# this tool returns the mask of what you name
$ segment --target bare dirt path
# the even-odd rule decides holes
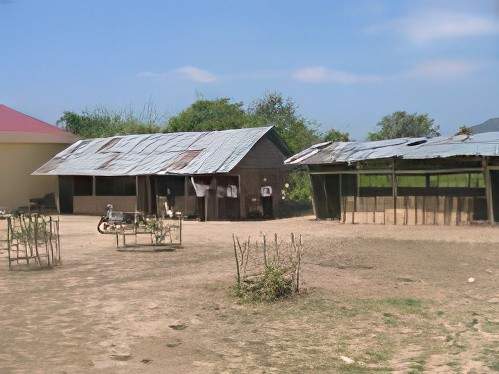
[[[310,217],[261,222],[185,222],[184,247],[174,252],[144,253],[124,253],[115,251],[113,237],[96,233],[96,217],[63,216],[61,225],[64,266],[50,271],[8,271],[4,253],[0,255],[0,373],[81,373],[86,372],[119,373],[316,372],[368,373],[373,372],[453,372],[485,373],[499,370],[499,229],[487,227],[421,227],[350,225],[314,221]],[[293,232],[303,234],[306,247],[303,274],[307,291],[295,299],[271,305],[240,305],[229,292],[234,276],[231,236],[233,232],[243,236],[277,232],[283,236]],[[346,363],[342,356],[352,359],[354,363]]]

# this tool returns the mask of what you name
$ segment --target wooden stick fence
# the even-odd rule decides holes
[[[59,230],[59,220],[49,216],[45,216],[38,214],[25,215],[24,214],[17,216],[11,216],[7,218],[7,241],[8,261],[9,269],[12,270],[14,265],[25,265],[29,266],[33,264],[39,267],[49,267],[56,266],[61,264],[61,250]]]
[[[287,277],[291,278],[293,284],[294,292],[299,292],[301,279],[301,262],[304,248],[301,235],[290,234],[290,241],[280,241],[277,234],[273,234],[273,241],[269,242],[266,235],[262,235],[261,240],[252,240],[250,236],[246,240],[242,241],[233,233],[233,247],[236,266],[236,280],[239,286],[243,282],[248,282],[263,275],[266,269],[270,267],[278,269]]]

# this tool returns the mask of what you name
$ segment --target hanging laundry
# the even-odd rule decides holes
[[[227,197],[233,198],[237,198],[238,196],[237,190],[237,186],[235,185],[228,185],[227,188]]]
[[[195,182],[194,177],[191,177],[191,181],[192,183],[197,197],[205,197],[210,186],[206,184],[198,183]]]

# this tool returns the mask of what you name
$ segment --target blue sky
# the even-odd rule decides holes
[[[0,0],[0,102],[47,121],[54,123],[65,109],[77,111],[102,105],[117,109],[132,106],[139,109],[151,100],[161,112],[172,115],[186,107],[198,97],[228,97],[248,103],[268,91],[277,90],[295,99],[303,115],[320,123],[323,130],[333,127],[350,133],[357,139],[363,139],[382,116],[397,110],[429,113],[441,127],[443,134],[452,133],[460,124],[477,124],[491,117],[499,117],[499,1],[443,1],[283,1],[277,0],[225,1],[112,1]]]

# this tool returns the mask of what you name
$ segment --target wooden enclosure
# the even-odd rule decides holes
[[[313,195],[314,211],[317,219],[333,219],[345,223],[393,224],[404,225],[459,225],[482,222],[494,223],[499,221],[499,161],[495,158],[457,157],[450,159],[404,160],[387,159],[348,164],[318,165],[309,166]]]

